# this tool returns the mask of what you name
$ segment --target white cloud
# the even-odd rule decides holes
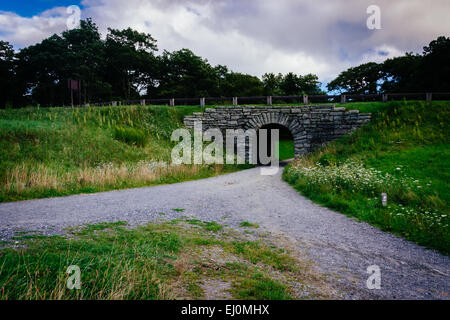
[[[450,2],[446,0],[434,0],[431,4],[418,0],[377,0],[381,8],[382,30],[367,30],[366,25],[366,8],[373,4],[373,0],[335,0],[331,1],[281,0],[254,0],[250,1],[226,0],[83,0],[83,17],[92,17],[99,26],[102,33],[106,33],[107,27],[120,28],[132,27],[142,32],[151,33],[158,41],[159,49],[175,50],[187,47],[214,64],[228,65],[234,71],[254,74],[259,76],[266,72],[285,73],[291,71],[301,74],[312,73],[318,74],[322,81],[329,81],[341,71],[353,65],[371,61],[380,62],[387,58],[400,55],[407,51],[418,51],[439,35],[449,36],[450,21],[446,16],[450,9]],[[52,34],[65,30],[67,15],[64,8],[56,8],[31,18],[24,18],[12,13],[0,12],[0,31],[4,39],[19,47],[35,43]]]
[[[30,45],[40,41],[49,36],[55,33],[59,33],[66,29],[66,21],[67,19],[66,8],[61,7],[57,7],[41,13],[40,15],[29,18],[27,17],[22,17],[14,13],[0,11],[0,30],[1,38],[11,43],[17,47],[22,47]]]

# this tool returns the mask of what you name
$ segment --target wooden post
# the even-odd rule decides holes
[[[345,104],[346,102],[346,95],[341,95],[341,104]]]
[[[427,102],[431,102],[432,100],[432,93],[426,93],[426,100]]]
[[[233,106],[237,106],[238,104],[238,98],[237,97],[233,97]]]
[[[146,104],[146,100],[144,99],[143,99],[140,101],[140,105],[143,106],[147,105]]]
[[[388,100],[388,94],[382,94],[382,102],[387,102]]]
[[[170,99],[169,104],[170,102],[170,106],[173,106],[171,107],[175,106],[175,99],[171,98],[173,99]]]
[[[308,95],[303,95],[303,102],[305,105],[309,104],[309,99]]]
[[[200,107],[205,107],[205,98],[200,98]]]
[[[272,106],[272,96],[267,96],[267,104],[268,106]]]

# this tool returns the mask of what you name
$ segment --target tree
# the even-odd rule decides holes
[[[327,85],[329,91],[333,91],[337,90],[342,92],[355,93],[401,92],[446,92],[450,91],[450,38],[441,36],[431,42],[428,46],[424,47],[423,54],[419,54],[407,53],[403,56],[387,59],[383,64],[369,63],[363,64],[357,67],[350,68],[342,73]]]
[[[422,90],[439,92],[437,91],[450,92],[450,38],[442,36],[430,42],[428,46],[424,47],[423,60],[419,71],[417,80],[419,80],[422,86]]]
[[[341,93],[360,94],[374,94],[378,93],[378,83],[383,76],[381,65],[371,62],[356,67],[350,68],[342,73],[335,79],[328,84],[327,87],[329,91],[340,91]]]
[[[280,88],[282,91],[284,95],[298,95],[300,94],[298,86],[299,79],[298,78],[294,73],[290,72],[283,77],[280,84]]]
[[[207,60],[196,55],[188,49],[180,49],[182,50],[172,52],[164,51],[163,55],[159,58],[161,67],[160,72],[160,79],[157,92],[160,97],[205,97],[210,95],[210,93],[217,91],[217,85],[220,80],[217,73],[220,69],[215,69],[209,64]]]
[[[14,60],[15,54],[12,46],[8,42],[0,41],[0,107],[5,107],[12,104],[15,97],[15,87],[12,81],[15,77],[14,65],[15,61]]]
[[[66,43],[68,52],[65,58],[65,62],[68,66],[68,70],[65,74],[66,79],[76,79],[82,81],[82,94],[84,103],[92,101],[106,99],[110,98],[111,92],[111,86],[104,80],[103,73],[105,69],[107,69],[105,48],[105,44],[102,40],[97,25],[90,19],[81,21],[79,28],[74,29],[63,32],[62,36]]]
[[[421,84],[417,81],[418,75],[417,73],[422,63],[422,56],[418,55],[414,55],[411,53],[406,53],[406,55],[404,56],[388,59],[382,64],[381,68],[383,75],[383,82],[380,89],[384,92],[412,92],[421,90]]]
[[[264,95],[267,96],[281,95],[281,91],[280,87],[283,77],[283,76],[280,72],[277,76],[273,73],[266,73],[262,76],[262,80],[264,88]]]
[[[264,89],[263,84],[259,78],[246,74],[231,72],[226,75],[222,88],[222,95],[227,97],[244,96],[250,97],[251,96],[262,96]]]
[[[318,94],[323,94],[323,92],[320,88],[321,83],[317,80],[319,80],[317,75],[311,74],[307,74],[307,75],[298,77],[298,85],[299,91],[303,94],[307,94],[311,95]]]
[[[63,105],[71,102],[67,83],[68,79],[82,80],[82,90],[83,102],[109,96],[104,92],[111,88],[108,83],[103,80],[103,72],[106,68],[105,63],[104,43],[100,38],[97,26],[89,19],[81,21],[80,28],[64,31],[61,36],[56,34],[35,45],[22,49],[17,55],[17,77],[23,85],[23,95],[30,91],[34,102],[46,105]]]
[[[67,91],[67,78],[70,72],[70,65],[68,50],[68,45],[65,39],[57,35],[54,35],[37,44],[23,49],[17,55],[17,78],[23,85],[23,94],[31,93],[32,101],[45,105],[63,105],[65,100],[65,95]]]
[[[153,52],[158,51],[156,41],[150,34],[140,33],[130,28],[123,30],[109,29],[105,44],[108,69],[107,73],[107,77],[111,83],[115,95],[127,99],[139,98],[142,92],[149,87],[156,86],[158,70],[158,62]]]
[[[283,94],[286,95],[321,94],[320,83],[317,76],[312,74],[308,74],[304,76],[295,74],[290,72],[282,78],[279,86]]]

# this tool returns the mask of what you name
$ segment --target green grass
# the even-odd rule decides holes
[[[268,279],[261,274],[256,274],[252,275],[249,279],[243,279],[241,283],[239,283],[240,287],[233,290],[239,299],[252,300],[288,300],[292,299],[291,295],[290,295],[285,286],[271,279]]]
[[[384,230],[393,232],[428,247],[436,249],[446,254],[450,254],[449,209],[450,153],[449,142],[450,130],[447,122],[450,116],[450,102],[425,102],[409,102],[371,103],[357,103],[345,105],[349,109],[358,109],[365,112],[372,112],[373,118],[370,124],[304,157],[298,159],[284,170],[284,178],[303,194],[317,202],[377,226]],[[382,192],[388,193],[388,207],[381,207],[379,199]]]
[[[244,221],[240,223],[240,227],[247,228],[259,228],[259,224],[255,223],[253,223],[246,221]]]
[[[162,164],[170,161],[172,148],[175,144],[170,141],[172,131],[183,126],[182,119],[188,114],[205,110],[199,107],[184,107],[170,108],[163,106],[121,106],[123,107],[51,108],[32,108],[0,110],[0,202],[69,195],[80,193],[88,193],[177,182],[208,177],[237,170],[239,166],[225,165],[206,165],[202,166],[186,165],[175,167]]]
[[[279,149],[279,153],[277,158],[281,161],[291,159],[293,159],[295,155],[294,152],[294,141],[292,140],[280,140],[278,143]]]
[[[37,237],[20,239],[20,247],[0,249],[0,300],[31,300],[84,299],[88,300],[171,299],[198,299],[204,296],[203,284],[214,279],[230,283],[229,298],[246,299],[289,299],[296,296],[296,292],[287,284],[301,277],[303,268],[299,262],[285,251],[274,246],[265,244],[265,240],[249,242],[240,236],[217,227],[218,223],[211,223],[179,220],[174,223],[152,224],[131,229],[124,222],[102,223],[70,231],[67,237]],[[81,273],[81,290],[69,290],[66,285],[69,276],[66,272],[67,268],[73,265],[79,266]],[[202,229],[190,226],[201,225]]]
[[[195,219],[189,219],[185,220],[190,224],[202,227],[206,230],[209,231],[219,231],[223,229],[223,226],[214,221],[213,222],[203,221]]]

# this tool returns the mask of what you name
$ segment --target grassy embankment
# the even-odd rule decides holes
[[[183,126],[182,121],[184,115],[197,111],[202,111],[200,107],[180,107],[174,108],[151,106],[128,106],[124,107],[68,108],[28,108],[16,110],[0,110],[0,202],[104,191],[115,189],[138,187],[207,177],[236,170],[236,166],[207,165],[201,166],[188,165],[176,166],[167,166],[159,162],[169,162],[173,145],[170,139],[173,130]]]
[[[438,250],[446,254],[450,253],[449,205],[450,199],[449,187],[450,175],[450,133],[448,121],[450,117],[450,102],[391,102],[387,104],[379,103],[357,103],[345,105],[350,109],[358,109],[364,112],[373,112],[373,119],[369,125],[324,147],[309,155],[298,159],[286,168],[283,177],[304,195],[319,203],[372,224],[384,230],[396,233],[418,243]],[[380,195],[383,191],[388,194],[388,204],[384,208],[380,202]]]
[[[152,224],[131,229],[121,222],[91,225],[79,230],[72,230],[68,238],[25,235],[16,239],[19,243],[17,248],[0,249],[0,300],[19,300],[92,299],[98,300],[161,299],[261,299],[268,300],[306,298],[329,298],[327,286],[298,256],[276,246],[270,238],[254,238],[235,230],[227,229],[215,222],[205,222],[186,218],[160,224]],[[69,278],[67,267],[77,265],[81,272],[81,290],[69,290],[66,285]],[[242,228],[249,224],[255,229],[254,225],[244,221]]]

